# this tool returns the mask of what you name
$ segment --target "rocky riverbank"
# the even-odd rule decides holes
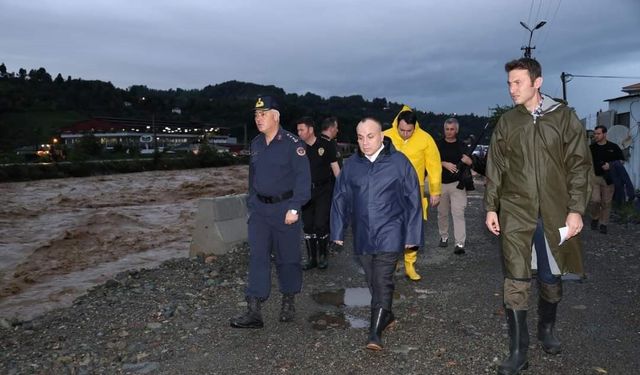
[[[427,249],[418,262],[424,280],[415,284],[398,275],[394,309],[400,324],[395,330],[384,335],[385,351],[372,353],[364,348],[369,308],[348,300],[350,288],[364,288],[363,279],[351,259],[348,241],[344,250],[330,257],[330,269],[306,271],[303,292],[297,297],[297,315],[294,323],[277,322],[280,298],[274,277],[272,295],[264,308],[265,328],[260,330],[238,330],[229,327],[228,319],[244,310],[243,289],[245,285],[248,253],[246,247],[220,257],[169,260],[156,268],[121,272],[77,299],[70,307],[55,310],[30,320],[0,319],[0,374],[255,374],[491,374],[507,352],[507,332],[501,302],[502,277],[496,238],[484,231],[480,192],[471,195],[467,212],[468,250],[465,256],[454,255],[452,247],[438,249],[434,210],[427,226]],[[640,233],[635,225],[610,224],[608,236],[584,230],[586,278],[583,282],[565,282],[565,297],[559,308],[558,333],[564,344],[564,351],[556,357],[544,353],[535,341],[536,313],[533,309],[528,316],[531,337],[529,374],[634,374],[640,367],[640,358],[636,352],[640,344],[639,254]]]

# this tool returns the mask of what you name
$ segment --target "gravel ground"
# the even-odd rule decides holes
[[[364,350],[367,328],[353,328],[342,320],[343,314],[356,326],[368,319],[368,307],[322,305],[313,298],[315,293],[336,291],[340,300],[341,289],[364,287],[363,279],[352,261],[349,244],[330,258],[330,268],[325,271],[313,270],[305,273],[303,293],[297,298],[297,315],[294,323],[277,322],[280,298],[277,288],[263,309],[265,328],[260,330],[230,329],[228,319],[244,310],[243,291],[246,279],[247,248],[219,257],[169,260],[157,268],[123,272],[75,300],[71,307],[54,310],[28,321],[0,319],[0,374],[283,374],[474,374],[495,373],[497,363],[508,353],[507,332],[501,300],[502,276],[496,239],[484,230],[480,191],[471,195],[467,211],[468,239],[466,256],[455,256],[452,247],[438,249],[434,210],[427,225],[427,249],[418,262],[423,281],[414,284],[398,274],[394,311],[399,320],[399,327],[383,336],[385,348],[381,353]],[[530,368],[524,374],[635,374],[640,372],[640,323],[638,226],[612,223],[607,236],[587,230],[583,233],[587,279],[583,282],[565,282],[565,297],[559,308],[558,334],[564,345],[562,354],[555,356],[545,354],[535,341],[536,312],[532,310],[528,316],[531,335]]]

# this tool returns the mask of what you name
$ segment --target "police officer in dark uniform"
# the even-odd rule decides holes
[[[302,284],[301,253],[299,245],[301,234],[301,222],[299,218],[301,207],[310,199],[311,179],[305,144],[291,133],[281,128],[279,124],[280,115],[278,106],[274,98],[267,96],[258,97],[255,107],[255,122],[260,134],[252,140],[249,174],[248,223],[248,232],[250,251],[248,285],[245,293],[249,308],[246,313],[231,320],[231,326],[237,328],[262,328],[261,304],[269,297],[271,286],[271,264],[270,253],[274,252],[279,285],[282,296],[282,306],[279,319],[283,322],[291,322],[295,316],[294,295],[300,292]]]
[[[312,181],[312,192],[310,201],[302,207],[302,212],[304,235],[307,251],[307,262],[302,266],[305,271],[313,268],[326,269],[328,265],[327,256],[330,208],[334,182],[340,171],[336,156],[336,149],[334,143],[321,137],[316,137],[314,120],[309,117],[304,117],[296,122],[298,135],[306,144],[306,151],[310,166]]]
[[[338,120],[335,116],[331,116],[324,119],[321,125],[321,134],[320,136],[328,141],[332,142],[336,150],[336,156],[339,167],[342,169],[343,157],[339,150],[337,146],[337,135],[339,131]]]

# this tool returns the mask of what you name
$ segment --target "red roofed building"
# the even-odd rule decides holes
[[[72,145],[86,134],[92,134],[99,139],[100,143],[108,148],[118,145],[143,149],[154,148],[153,139],[155,135],[160,150],[169,147],[199,143],[206,134],[210,143],[227,144],[237,144],[236,139],[229,136],[229,128],[213,126],[209,124],[180,122],[161,121],[124,118],[97,117],[75,123],[67,128],[62,128],[60,138],[65,145]]]

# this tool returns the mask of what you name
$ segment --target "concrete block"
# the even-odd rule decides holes
[[[220,197],[199,199],[198,207],[190,249],[190,256],[218,254],[217,255],[226,253],[232,249],[241,245],[248,240],[247,223],[247,209],[246,204],[247,194],[239,194]]]

